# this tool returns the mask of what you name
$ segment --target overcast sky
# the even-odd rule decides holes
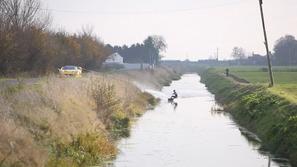
[[[233,46],[239,46],[250,52],[264,54],[265,50],[263,42],[263,34],[261,23],[258,0],[43,0],[45,8],[51,11],[53,18],[53,28],[62,28],[70,32],[78,32],[82,26],[87,25],[92,26],[96,34],[106,43],[115,45],[131,44],[143,41],[148,35],[161,35],[166,39],[168,46],[167,52],[165,53],[166,59],[178,59],[183,60],[188,58],[192,60],[205,59],[215,56],[216,48],[219,48],[219,59],[229,59]],[[297,0],[263,0],[269,41],[271,51],[276,40],[282,36],[287,34],[291,34],[297,37]]]

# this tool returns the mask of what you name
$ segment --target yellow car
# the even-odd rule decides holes
[[[68,76],[81,77],[82,72],[82,68],[77,66],[63,66],[62,68],[58,69],[61,76]]]

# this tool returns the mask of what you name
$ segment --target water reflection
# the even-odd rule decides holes
[[[280,167],[291,167],[291,166],[288,159],[284,158],[279,158],[282,156],[272,155],[266,150],[262,148],[261,143],[262,142],[258,136],[247,129],[238,125],[239,124],[233,123],[232,122],[231,126],[234,126],[239,129],[239,130],[246,141],[253,150],[255,150],[260,154],[267,157],[267,161],[273,161],[277,163]],[[211,114],[214,116],[218,115],[222,115],[231,119],[233,119],[231,115],[227,112],[225,111],[223,106],[221,104],[217,103],[215,103],[211,108]],[[239,145],[233,145],[235,147]]]
[[[174,109],[175,111],[178,105],[178,103],[176,102],[173,103]]]
[[[221,115],[225,116],[229,116],[229,113],[225,111],[223,106],[218,103],[215,102],[211,107],[211,108],[210,112],[212,116]]]
[[[168,103],[170,103],[173,107],[174,111],[177,109],[178,103],[174,101],[168,101]]]
[[[259,145],[252,145],[239,128],[228,113],[224,112],[222,107],[216,104],[213,95],[209,93],[204,85],[200,83],[200,78],[196,75],[184,75],[181,80],[172,83],[171,87],[166,87],[160,92],[154,94],[163,100],[153,111],[149,111],[145,114],[133,125],[130,138],[122,140],[119,145],[121,151],[114,163],[114,167],[195,167],[199,166],[204,167],[267,167],[268,161],[268,156],[259,153]],[[172,90],[177,90],[179,97],[176,101],[176,105],[168,102],[167,97],[170,97]],[[272,162],[270,167],[279,167],[278,163]]]

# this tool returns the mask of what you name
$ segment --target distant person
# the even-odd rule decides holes
[[[168,102],[173,103],[174,99],[178,97],[178,96],[175,90],[173,90],[173,93],[171,97],[169,99],[168,97]]]
[[[229,70],[230,69],[226,68],[226,75],[228,78],[229,74]]]

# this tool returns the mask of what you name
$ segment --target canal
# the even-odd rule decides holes
[[[119,167],[215,167],[268,167],[268,156],[259,153],[259,144],[249,141],[241,132],[238,125],[233,121],[231,116],[225,112],[219,112],[213,109],[217,107],[214,97],[200,81],[200,77],[195,74],[186,74],[178,81],[174,81],[171,86],[165,87],[160,91],[146,90],[162,99],[159,105],[153,110],[149,111],[140,118],[132,125],[131,134],[130,138],[122,139],[119,144],[120,153],[112,166]],[[167,98],[171,96],[173,90],[177,91],[179,97],[175,100],[176,104],[167,103]],[[276,167],[281,166],[273,162],[270,167]]]

